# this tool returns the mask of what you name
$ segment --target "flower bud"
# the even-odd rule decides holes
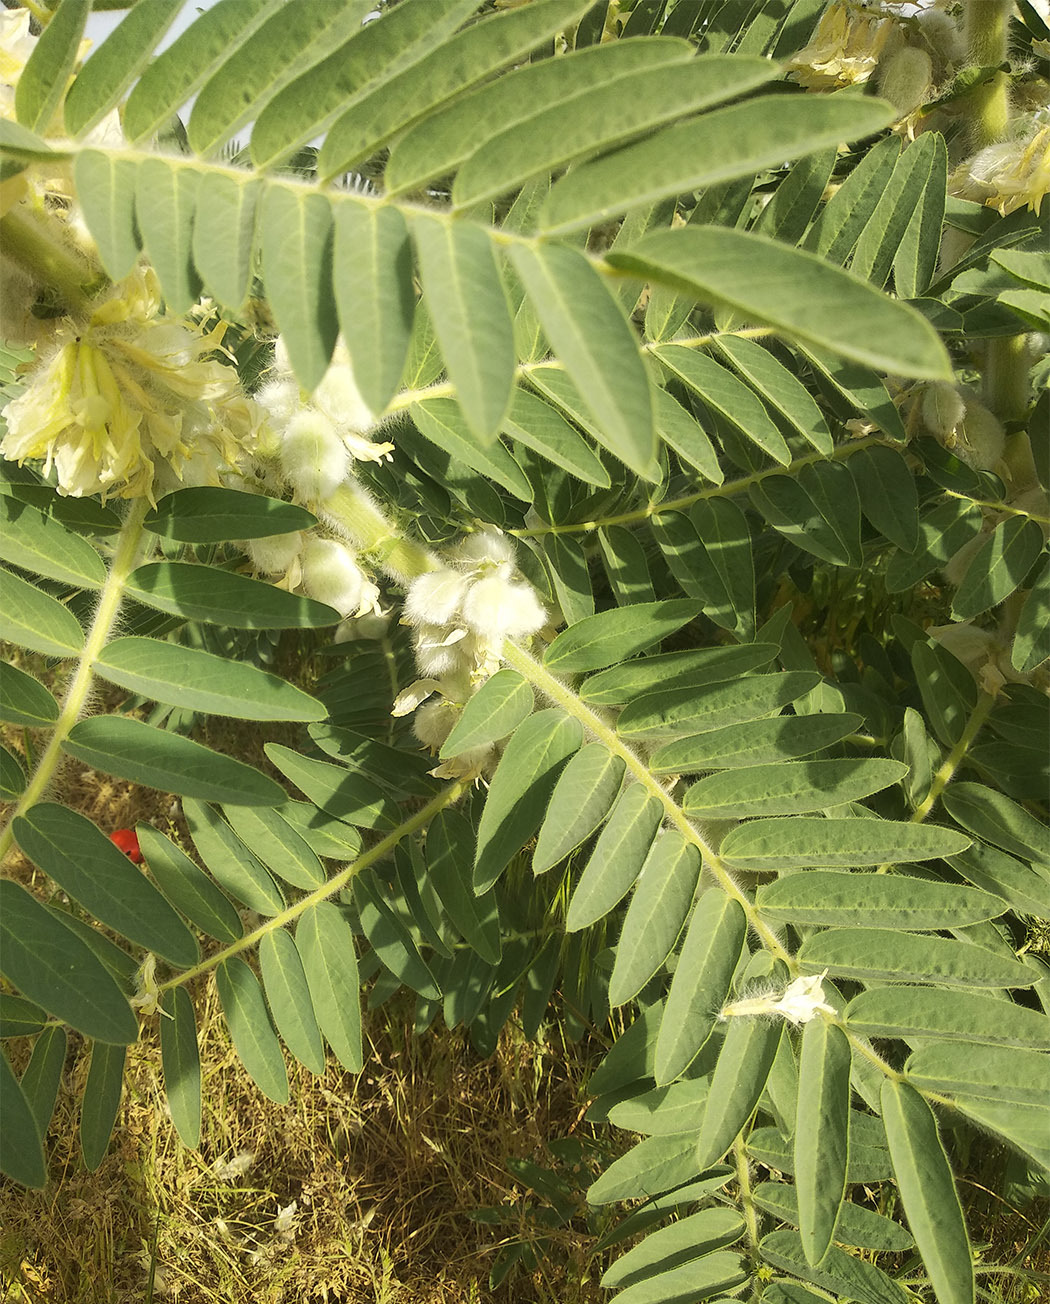
[[[331,423],[323,414],[305,408],[293,417],[283,435],[280,451],[281,466],[287,480],[299,497],[309,502],[315,502],[327,499],[345,479],[348,468],[348,454]]]
[[[927,387],[922,399],[922,418],[928,429],[941,440],[952,434],[963,420],[966,408],[964,400],[955,386],[947,382],[934,382]]]
[[[913,46],[905,45],[890,57],[879,70],[879,93],[895,106],[901,116],[907,115],[926,101],[932,85],[932,61],[926,52]]]
[[[326,374],[312,395],[312,401],[332,422],[341,433],[345,430],[360,432],[366,431],[376,426],[376,418],[364,400],[357,386],[345,347],[340,345]]]
[[[245,550],[255,570],[264,575],[284,575],[295,560],[303,546],[303,537],[300,531],[261,538],[245,540]]]
[[[468,580],[456,572],[448,569],[440,569],[423,574],[413,581],[408,590],[404,606],[404,622],[411,625],[448,625],[458,612],[468,586]]]
[[[531,587],[524,583],[506,580],[500,574],[493,574],[478,580],[472,584],[463,603],[462,612],[465,623],[478,634],[493,639],[530,635],[538,631],[546,623],[546,613]]]
[[[334,540],[311,537],[302,551],[303,585],[308,595],[335,608],[344,618],[359,609],[368,580],[349,549]]]
[[[965,408],[965,414],[959,442],[955,449],[956,453],[971,466],[978,469],[993,469],[1002,457],[1005,444],[1005,430],[992,412],[977,400],[967,398]]]

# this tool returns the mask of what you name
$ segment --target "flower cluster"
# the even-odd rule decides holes
[[[224,473],[235,471],[255,444],[259,412],[243,392],[235,369],[215,358],[225,328],[223,322],[207,331],[189,321],[164,316],[158,283],[152,270],[141,266],[97,303],[86,320],[63,318],[27,379],[26,389],[5,408],[7,431],[0,443],[0,455],[9,460],[42,459],[45,476],[54,468],[60,492],[70,496],[155,497],[183,485],[219,484]]]
[[[808,1022],[821,1012],[832,1015],[836,1013],[835,1008],[825,1001],[822,982],[828,973],[826,969],[818,976],[796,978],[782,993],[742,999],[725,1006],[719,1016],[724,1020],[731,1017],[779,1015],[796,1026]]]
[[[244,547],[255,570],[291,591],[299,591],[334,608],[345,619],[380,613],[380,590],[362,568],[353,550],[343,542],[308,532],[294,532],[246,541]]]
[[[379,424],[359,392],[345,344],[338,340],[329,370],[312,394],[302,390],[292,371],[284,340],[277,338],[271,376],[255,396],[266,415],[267,429],[259,451],[266,457],[277,462],[282,477],[300,502],[315,507],[330,497],[351,473],[354,461],[380,461],[392,455],[392,443],[373,443],[368,434]]]
[[[468,537],[449,558],[447,565],[420,576],[408,587],[402,622],[412,627],[417,666],[422,677],[403,692],[394,705],[395,716],[416,712],[414,726],[419,740],[436,751],[448,737],[464,705],[480,684],[498,670],[505,640],[527,637],[540,631],[548,617],[532,586],[517,575],[513,547],[509,539],[491,529]],[[455,773],[480,772],[491,758],[492,748],[458,758]],[[441,774],[453,773],[443,766]]]
[[[1012,139],[987,146],[959,167],[950,179],[950,192],[958,197],[978,202],[995,209],[1003,216],[1026,206],[1038,216],[1044,198],[1050,191],[1050,110],[1044,110],[1029,119],[1027,130]]]
[[[894,26],[890,19],[867,12],[850,0],[835,0],[822,15],[809,44],[789,61],[790,76],[808,89],[822,91],[834,90],[867,81],[877,69],[880,57]]]

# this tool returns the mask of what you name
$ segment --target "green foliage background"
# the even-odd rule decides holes
[[[1050,585],[1045,494],[1013,502],[1010,477],[1023,462],[1046,485],[1046,370],[1024,355],[1024,334],[1050,327],[1047,211],[998,212],[947,192],[1000,73],[957,81],[944,126],[901,145],[894,106],[860,88],[808,95],[783,73],[815,30],[822,4],[639,0],[613,24],[607,3],[543,0],[494,10],[470,0],[400,0],[362,28],[371,4],[222,0],[154,59],[173,6],[140,0],[70,82],[89,2],[62,0],[18,84],[16,121],[0,120],[5,184],[27,169],[71,166],[75,196],[99,252],[94,286],[52,267],[53,300],[68,311],[147,257],[175,315],[208,293],[235,324],[242,372],[254,384],[271,314],[305,391],[320,383],[341,333],[366,402],[392,420],[393,463],[368,465],[342,519],[395,611],[424,554],[488,526],[503,531],[562,632],[503,646],[503,667],[471,698],[440,758],[499,742],[491,783],[441,778],[391,705],[414,678],[410,640],[394,621],[379,638],[332,643],[333,609],[246,577],[238,541],[314,526],[317,517],[289,500],[205,487],[149,502],[65,498],[31,466],[3,463],[3,638],[61,666],[62,700],[14,663],[3,665],[2,718],[44,740],[28,775],[14,752],[0,753],[11,841],[46,875],[44,893],[0,881],[2,1035],[36,1039],[20,1081],[4,1056],[2,1170],[30,1187],[48,1180],[44,1146],[67,1025],[93,1042],[81,1124],[85,1164],[100,1163],[118,1110],[123,1057],[156,995],[171,1118],[187,1146],[200,1136],[194,982],[214,978],[237,1055],[264,1096],[287,1099],[286,1051],[317,1072],[328,1049],[351,1072],[362,1068],[360,992],[374,1005],[404,986],[417,994],[415,1027],[466,1025],[484,1055],[510,1017],[536,1037],[555,992],[570,1028],[625,1028],[591,1081],[592,1115],[644,1136],[588,1190],[591,1205],[630,1203],[607,1243],[647,1233],[605,1276],[621,1304],[740,1296],[781,1304],[823,1300],[972,1302],[976,1275],[952,1167],[974,1133],[1006,1146],[1046,1190],[1050,979],[1028,923],[1050,914],[1046,804]],[[179,796],[200,865],[160,831],[140,827],[143,875],[87,819],[46,798],[61,756]],[[985,400],[1006,426],[1005,464],[973,466],[922,426],[923,397],[936,382],[983,383]],[[299,747],[268,743],[274,777],[188,737],[195,713],[304,726]],[[938,619],[989,631],[980,677],[923,628]],[[96,674],[152,708],[149,721],[84,711]],[[1031,5],[1018,6],[1010,39],[1044,72],[1046,32]],[[288,640],[329,667],[317,683],[291,683],[271,671]],[[796,1026],[772,1006],[807,977],[824,1003]],[[126,144],[77,143],[121,102]],[[14,209],[2,229],[13,256],[32,261]],[[6,351],[8,394],[27,383],[27,355]],[[939,573],[972,540],[949,585]],[[374,187],[343,184],[359,168]]]

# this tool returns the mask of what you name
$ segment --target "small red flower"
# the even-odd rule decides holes
[[[133,863],[140,864],[144,861],[140,848],[137,836],[134,830],[126,828],[116,830],[109,835],[110,839],[118,849],[124,852]]]

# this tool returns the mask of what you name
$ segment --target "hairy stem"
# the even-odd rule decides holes
[[[97,268],[91,267],[84,257],[70,248],[68,237],[55,221],[42,212],[38,214],[24,205],[15,207],[0,219],[0,240],[5,254],[26,271],[33,279],[55,289],[70,312],[83,312],[106,279]]]
[[[389,854],[403,838],[427,826],[439,812],[459,799],[470,788],[468,783],[455,781],[451,783],[424,807],[321,886],[241,938],[189,969],[185,970],[158,986],[158,992],[186,985],[194,979],[217,968],[219,964],[244,951],[255,947],[265,935],[295,922],[311,907],[329,899],[344,888],[360,873]]]
[[[1013,0],[967,0],[965,14],[965,31],[971,62],[980,67],[996,67],[1006,61],[1008,50],[1008,26],[1013,7]],[[988,82],[974,89],[970,97],[970,123],[974,147],[979,149],[1003,139],[1009,125],[1008,76],[1001,70]]]
[[[759,1214],[754,1201],[746,1146],[742,1134],[735,1139],[732,1149],[732,1156],[736,1174],[740,1205],[746,1226],[748,1243],[752,1250],[756,1252],[759,1241]]]
[[[996,699],[992,694],[982,693],[971,715],[961,736],[934,775],[929,793],[912,815],[911,822],[919,823],[924,820],[959,767],[995,704]]]
[[[53,778],[62,755],[62,745],[85,709],[93,681],[93,663],[107,642],[118,615],[127,579],[138,563],[144,537],[143,522],[150,505],[146,498],[133,499],[119,536],[107,578],[100,592],[95,615],[87,634],[83,651],[63,699],[58,719],[26,789],[14,809],[10,820],[0,836],[0,856],[6,855],[13,841],[12,825],[14,817],[20,815],[42,797]]]

